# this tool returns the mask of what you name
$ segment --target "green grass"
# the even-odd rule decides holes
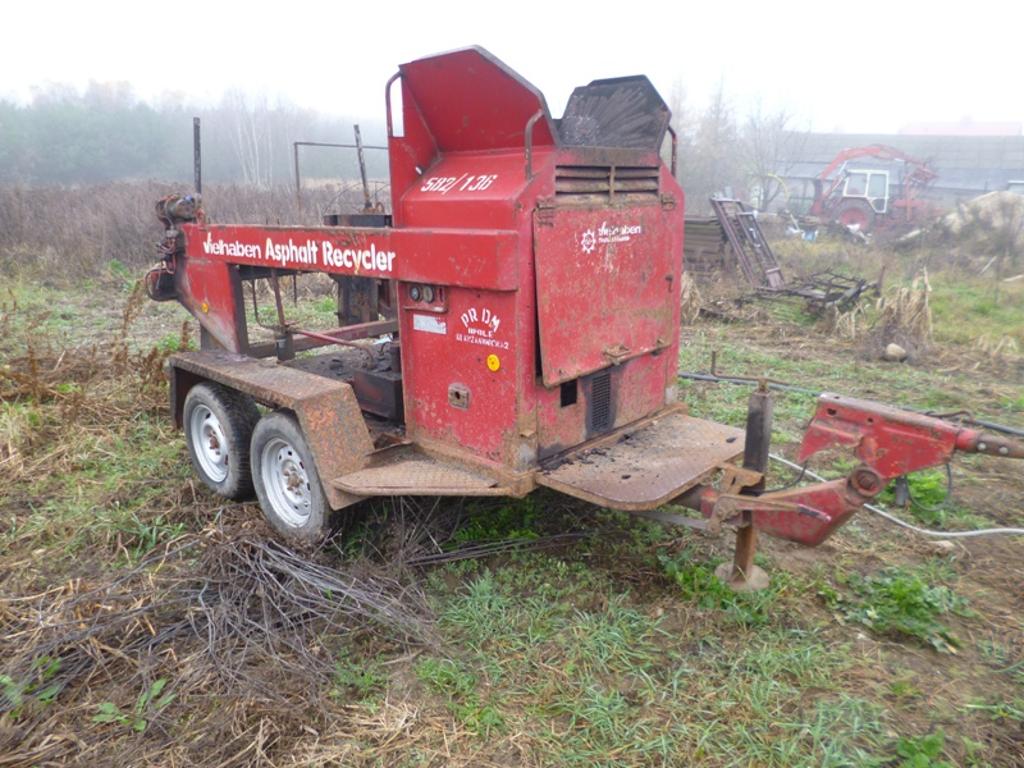
[[[35,542],[36,547],[57,544],[70,555],[110,541],[117,542],[118,562],[129,565],[158,545],[184,532],[184,524],[171,516],[167,504],[169,483],[186,483],[192,472],[181,438],[163,414],[135,413],[117,431],[74,424],[60,408],[25,400],[0,405],[0,437],[30,458],[33,444],[46,435],[66,434],[62,452],[53,458],[60,462],[59,471],[39,471],[19,487],[0,486],[0,503],[17,503],[23,512],[0,531],[0,546],[17,539]],[[97,393],[86,392],[82,408],[88,405]]]
[[[346,655],[335,662],[333,681],[334,687],[331,693],[332,697],[366,703],[376,701],[386,688],[388,677],[379,659],[360,654],[360,655]]]
[[[1024,723],[1024,696],[1009,700],[999,700],[987,701],[983,699],[977,699],[964,707],[968,711],[984,713],[993,720],[1007,720],[1019,723]]]
[[[416,666],[416,676],[436,693],[440,694],[446,699],[449,710],[458,721],[470,731],[481,737],[486,738],[505,729],[505,719],[499,706],[493,701],[485,700],[479,689],[480,682],[476,674],[458,662],[451,659],[426,658]]]
[[[285,277],[281,282],[282,303],[285,319],[290,323],[310,329],[322,329],[333,328],[338,325],[338,309],[337,300],[334,294],[309,297],[307,291],[317,279],[308,277],[298,279],[299,297],[297,303],[294,299],[292,281]],[[278,322],[273,294],[268,290],[261,290],[257,299],[259,322],[253,303],[251,291],[247,288],[245,292],[245,309],[247,325],[251,336],[266,337],[270,332],[265,326],[272,327]],[[321,280],[317,284],[321,291],[332,291],[334,286]]]
[[[933,291],[930,297],[936,339],[943,342],[974,346],[982,337],[994,342],[1007,335],[1016,342],[1019,351],[1024,352],[1024,286],[1019,282],[998,284],[999,295],[996,294],[997,284],[992,278],[938,275],[931,279]]]
[[[945,470],[925,470],[911,475],[907,477],[911,500],[909,506],[909,511],[915,520],[925,526],[950,530],[975,529],[985,527],[989,522],[955,501],[949,494],[949,480]],[[887,487],[878,498],[882,503],[891,507],[896,503],[896,482]]]
[[[10,712],[13,719],[17,721],[26,707],[45,707],[54,701],[63,687],[54,680],[61,667],[61,659],[51,656],[43,656],[35,658],[28,679],[17,680],[6,674],[0,673],[0,707]]]
[[[736,593],[715,576],[715,569],[725,558],[708,561],[695,560],[696,554],[692,549],[685,549],[672,557],[662,555],[660,559],[662,568],[678,588],[682,599],[694,602],[702,609],[721,611],[732,621],[744,626],[762,626],[770,623],[777,596],[786,589],[789,579],[784,573],[772,580],[768,589],[749,593]]]
[[[893,567],[865,577],[855,573],[843,576],[840,580],[850,591],[849,596],[829,587],[822,588],[821,593],[828,606],[848,621],[859,623],[883,635],[913,638],[940,651],[955,651],[961,644],[950,628],[939,619],[952,614],[968,615],[966,599],[944,585],[934,585],[934,575],[923,568],[913,569]]]
[[[462,725],[482,738],[499,733],[529,733],[542,764],[604,766],[685,764],[712,758],[721,765],[861,765],[886,744],[881,710],[844,688],[842,676],[852,662],[845,646],[831,643],[815,629],[795,629],[780,625],[787,613],[779,603],[791,580],[781,575],[771,593],[739,596],[698,575],[707,563],[687,563],[688,552],[666,566],[666,588],[681,598],[705,633],[669,631],[665,617],[644,609],[635,597],[583,562],[537,554],[521,555],[506,565],[469,574],[467,584],[452,593],[442,573],[431,581],[446,652],[418,662],[415,674]],[[718,621],[743,633],[742,640],[712,629]],[[807,700],[806,690],[821,691]]]
[[[899,768],[954,768],[953,764],[941,758],[945,744],[945,737],[941,728],[932,733],[916,738],[903,738],[899,740],[896,751],[900,759]]]
[[[159,678],[141,692],[134,706],[130,711],[123,711],[113,702],[109,701],[101,702],[97,708],[97,712],[92,718],[92,722],[99,724],[111,724],[130,727],[134,732],[145,732],[149,724],[149,718],[158,713],[169,705],[176,697],[175,693],[161,694],[168,682],[166,678]]]
[[[535,527],[540,518],[537,496],[529,496],[523,499],[509,500],[499,505],[486,502],[471,502],[467,504],[467,517],[454,536],[452,546],[470,543],[490,542],[522,538],[535,538],[539,535]]]
[[[355,712],[363,724],[383,719],[391,704],[408,705],[417,715],[377,738],[420,737],[401,758],[409,765],[434,765],[450,747],[453,762],[581,766],[869,766],[909,768],[1013,764],[997,746],[1019,732],[1024,674],[1014,640],[1024,629],[1001,610],[1017,593],[972,575],[987,555],[942,561],[900,536],[857,520],[814,553],[765,541],[759,561],[772,575],[768,592],[735,595],[713,577],[714,567],[729,557],[731,539],[699,536],[609,511],[572,509],[545,493],[520,501],[468,502],[452,546],[542,535],[585,526],[593,535],[547,553],[517,553],[424,569],[422,581],[437,620],[432,642],[407,654],[376,633],[351,640],[342,652],[326,637],[324,662],[331,671],[321,711],[298,713],[311,719]],[[181,436],[159,414],[119,400],[132,414],[118,431],[105,430],[102,417],[68,426],[58,402],[0,403],[0,451],[9,439],[32,460],[52,453],[53,470],[0,487],[0,505],[14,510],[0,529],[0,549],[16,544],[22,558],[43,550],[58,578],[78,562],[95,572],[133,562],[197,523],[189,515],[191,472]],[[718,349],[721,373],[766,374],[803,386],[945,409],[968,406],[1010,422],[1024,412],[1024,392],[979,371],[946,372],[865,361],[815,333],[802,318],[774,308],[769,323],[795,328],[801,342],[747,340],[748,326],[699,325],[684,346],[683,368],[707,370],[710,349]],[[157,714],[149,704],[136,716],[139,686],[107,687],[73,716],[89,727],[135,740],[134,723]],[[995,484],[984,462],[962,464],[963,493],[938,513],[910,512],[929,526],[969,527],[982,518],[981,492]],[[693,414],[742,426],[750,387],[681,383]],[[814,397],[790,392],[776,397],[774,441],[791,452],[814,408]],[[27,680],[0,679],[0,690],[22,696],[22,708],[64,706],[51,695],[52,667],[45,659]],[[915,497],[932,507],[945,495],[945,474],[931,472],[911,477]],[[84,301],[45,321],[69,334],[95,316]],[[166,350],[177,347],[180,311],[173,323],[146,337]],[[850,471],[854,459],[829,455],[814,467],[831,477]],[[96,402],[104,393],[69,379],[64,394]],[[28,286],[34,309],[58,304],[59,294]],[[202,703],[175,701],[185,717],[203,717]],[[312,301],[314,313],[333,318],[333,298]],[[374,740],[361,734],[352,738],[361,749]],[[282,734],[277,758],[292,745]],[[100,713],[114,718],[104,723],[87,722]],[[209,502],[213,497],[196,484],[195,493]],[[772,486],[790,477],[773,471]]]

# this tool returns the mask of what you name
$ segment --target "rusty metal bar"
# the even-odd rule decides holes
[[[753,211],[739,200],[728,198],[712,197],[710,201],[714,214],[718,219],[744,276],[753,287],[775,290],[784,286],[785,282],[777,259],[764,237]]]
[[[744,452],[743,467],[763,474],[767,471],[770,449],[770,444],[773,415],[773,400],[766,386],[759,386],[751,395],[748,406]],[[757,495],[764,490],[764,480],[748,489],[748,494]]]
[[[278,325],[280,328],[284,328],[287,324],[284,313],[283,302],[281,294],[277,269],[271,269],[269,280],[271,284],[274,296]]]
[[[283,361],[293,359],[295,355],[294,342],[293,336],[287,326],[287,322],[285,317],[277,269],[272,269],[270,273],[270,281],[273,291],[277,316],[277,325],[275,329],[275,351],[279,360]]]
[[[194,183],[195,191],[201,194],[202,190],[202,172],[201,149],[201,127],[200,118],[197,116],[193,118],[193,153],[194,175]]]
[[[373,353],[366,346],[358,344],[354,342],[337,338],[326,334],[290,326],[287,331],[291,334],[295,334],[316,340],[321,341],[326,345],[336,344],[342,346],[354,348],[367,354],[372,360],[375,359]]]
[[[360,145],[355,144],[323,142],[303,141],[295,141],[292,145],[305,146],[354,149],[358,149]],[[363,144],[361,149],[370,150],[374,150],[387,151],[389,147],[380,145],[367,145]]]
[[[354,124],[354,133],[357,152],[357,156],[364,196],[364,210],[369,212],[372,208],[370,198],[369,186],[368,185],[363,145],[361,139],[360,128],[358,124]]]
[[[740,494],[758,496],[764,489],[765,485],[763,477],[766,472],[769,460],[773,410],[773,400],[766,386],[759,386],[749,399],[743,460],[743,468],[760,473],[763,478],[759,482],[743,489]],[[723,563],[716,571],[716,575],[736,591],[751,591],[765,588],[768,584],[767,574],[754,564],[758,533],[752,524],[752,514],[746,510],[742,516],[742,524],[737,531],[733,563]]]
[[[301,197],[301,183],[299,157],[299,146],[297,142],[293,142],[293,157],[295,184],[295,190],[297,210],[297,214],[301,215],[302,202]]]
[[[318,332],[317,335],[332,340],[326,341],[309,337],[297,339],[293,342],[295,351],[302,351],[315,348],[339,341],[349,341],[397,332],[398,328],[397,320],[380,320]],[[275,344],[270,342],[251,345],[248,354],[254,357],[266,357],[275,354]]]

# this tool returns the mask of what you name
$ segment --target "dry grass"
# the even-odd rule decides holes
[[[39,276],[50,284],[67,285],[96,275],[112,261],[135,268],[154,262],[159,229],[154,212],[155,201],[172,191],[182,191],[183,186],[154,182],[121,182],[85,187],[36,187],[0,186],[0,273]],[[262,224],[318,224],[324,212],[357,210],[362,204],[361,193],[348,187],[325,186],[304,190],[302,211],[298,211],[293,190],[287,187],[258,188],[235,185],[208,185],[204,192],[204,205],[211,223],[228,222]]]
[[[174,468],[160,465],[166,449],[155,447],[156,476],[149,455],[119,457],[120,441],[142,423],[166,421],[165,349],[134,350],[130,342],[141,293],[130,293],[118,327],[105,342],[67,347],[9,306],[7,320],[24,331],[0,372],[0,461],[7,484],[0,502],[8,510],[0,561],[0,767],[52,764],[113,765],[388,765],[413,748],[444,763],[486,764],[472,738],[448,718],[401,701],[384,700],[372,713],[336,694],[335,663],[352,653],[401,655],[437,645],[433,614],[424,591],[424,568],[458,560],[559,545],[581,534],[477,542],[454,538],[466,511],[462,503],[380,502],[349,518],[361,531],[343,547],[340,535],[329,540],[315,553],[297,552],[276,542],[251,504],[226,506],[179,478],[187,462],[173,433],[157,433],[173,452]],[[87,463],[98,460],[107,476],[81,508],[70,497],[90,483]],[[34,521],[31,509],[51,501],[81,510],[70,518]],[[104,711],[115,711],[113,722],[97,722]],[[97,514],[97,503],[109,508],[114,517]],[[144,699],[159,681],[160,696]],[[69,489],[63,477],[79,478]]]
[[[173,681],[167,689],[183,705],[191,697],[241,696],[263,708],[293,709],[316,706],[331,683],[336,650],[352,638],[403,646],[430,641],[432,621],[421,589],[394,576],[394,567],[357,558],[341,571],[331,565],[324,555],[312,558],[276,544],[261,526],[216,523],[170,540],[131,567],[115,572],[78,576],[38,592],[0,600],[0,650],[8,683],[0,702],[0,710],[18,712],[16,733],[27,730],[48,735],[60,730],[68,714],[108,697],[118,701],[120,690],[136,693],[160,678]],[[147,728],[172,724],[182,712],[171,702],[164,708],[146,707]],[[20,744],[26,755],[43,745],[29,738]],[[40,702],[59,697],[63,706],[55,713]],[[192,736],[209,738],[211,733],[196,731]],[[11,753],[15,743],[0,744]]]
[[[816,329],[820,332],[848,340],[853,340],[858,338],[870,324],[866,317],[866,313],[864,307],[858,304],[845,311],[840,310],[838,306],[833,304],[828,306],[816,323]]]
[[[688,272],[684,272],[682,277],[681,286],[681,323],[684,325],[691,325],[696,321],[699,316],[701,311],[702,299],[701,293],[696,283],[692,277]]]
[[[926,270],[909,285],[894,288],[878,299],[876,309],[878,314],[864,340],[864,348],[869,355],[881,356],[888,344],[894,343],[906,350],[909,360],[913,361],[919,359],[928,352],[933,340],[933,322],[929,299],[932,290]]]

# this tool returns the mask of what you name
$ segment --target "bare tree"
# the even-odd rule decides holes
[[[228,121],[232,148],[236,156],[244,182],[255,186],[266,187],[271,185],[272,152],[266,96],[258,97],[252,105],[242,91],[236,89],[225,92],[219,111],[222,117]]]
[[[725,93],[724,83],[720,82],[708,105],[701,113],[693,115],[682,124],[680,158],[681,179],[688,196],[688,210],[704,214],[710,210],[709,199],[712,195],[726,193],[737,194],[737,187],[742,181],[741,164],[737,152],[738,130],[732,107]]]
[[[741,149],[745,168],[752,183],[752,204],[760,210],[766,210],[785,188],[784,178],[790,173],[801,157],[807,141],[808,131],[795,130],[793,116],[784,109],[772,112],[766,110],[758,102],[745,121],[742,133]]]

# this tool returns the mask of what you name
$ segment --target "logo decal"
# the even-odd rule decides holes
[[[579,238],[579,243],[582,251],[587,254],[591,254],[599,243],[604,245],[631,241],[634,236],[639,236],[643,234],[643,228],[641,224],[632,224],[610,225],[605,221],[596,229],[586,229]]]
[[[589,254],[594,250],[596,243],[596,236],[593,229],[588,229],[583,234],[580,240],[580,244],[583,252]]]
[[[502,321],[497,314],[487,307],[470,307],[459,316],[465,331],[456,333],[456,340],[460,342],[506,350],[510,348],[510,342],[496,339]]]

